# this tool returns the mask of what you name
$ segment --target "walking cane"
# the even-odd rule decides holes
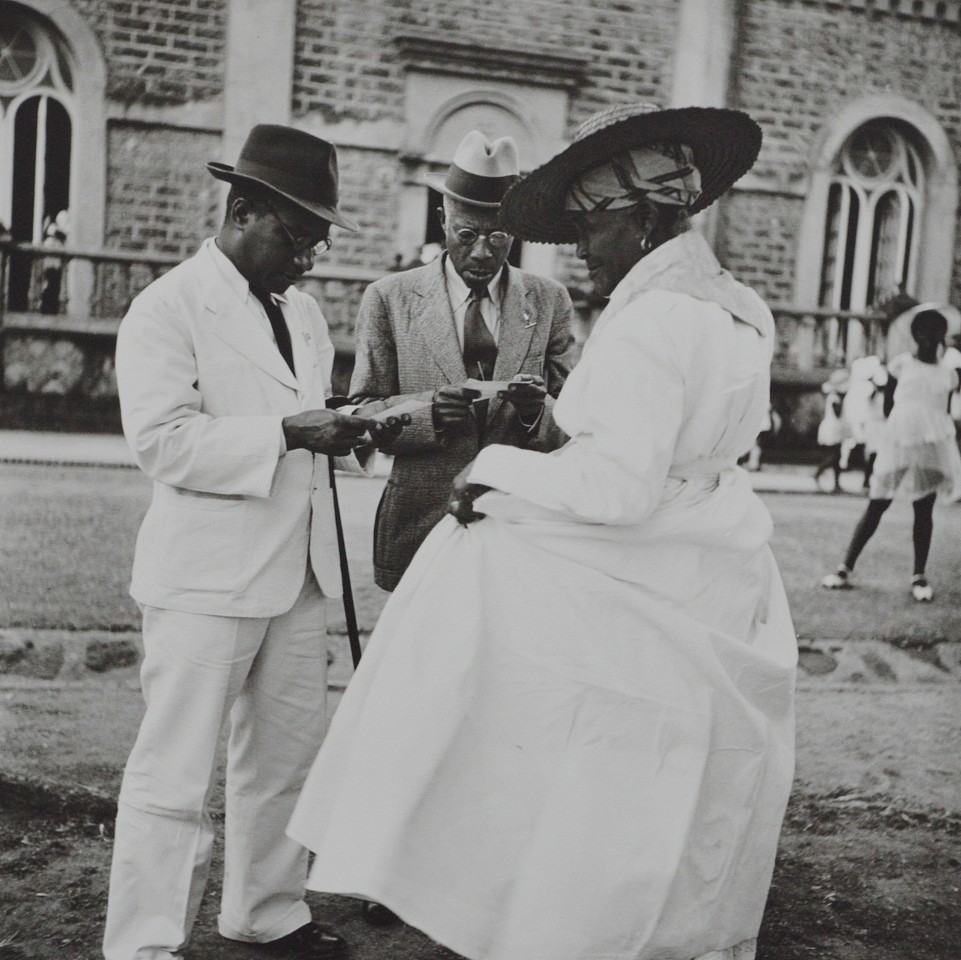
[[[354,603],[344,534],[335,477],[333,456],[328,456],[329,479],[333,503],[343,589],[343,599],[348,636],[353,665],[356,670],[360,661],[362,653]]]

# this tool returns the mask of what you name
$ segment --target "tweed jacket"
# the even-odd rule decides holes
[[[517,417],[512,403],[490,400],[483,442],[472,419],[464,430],[439,435],[435,432],[429,407],[413,414],[413,421],[384,452],[394,455],[392,471],[377,511],[374,530],[375,581],[384,589],[393,590],[427,533],[444,514],[453,479],[476,455],[482,444],[503,444],[545,451],[561,446],[568,438],[554,424],[552,406],[571,368],[574,355],[571,300],[562,284],[505,266],[506,273],[494,380],[508,380],[521,373],[543,376],[548,393],[543,417],[535,431],[528,431]],[[442,257],[427,266],[385,277],[368,286],[362,299],[356,329],[356,360],[350,387],[351,395],[378,398],[378,409],[413,398],[429,400],[438,388],[467,380],[444,275]]]
[[[138,465],[153,481],[153,498],[138,534],[130,592],[138,602],[170,610],[225,616],[264,617],[279,615],[291,607],[303,585],[308,559],[326,597],[340,596],[342,586],[327,458],[302,449],[284,451],[282,421],[285,416],[325,406],[335,352],[316,300],[290,287],[281,308],[290,330],[296,375],[288,368],[263,325],[240,273],[231,281],[227,262],[208,239],[196,254],[148,286],[133,302],[119,329],[116,368],[124,432]],[[338,468],[365,473],[355,457],[337,459]]]

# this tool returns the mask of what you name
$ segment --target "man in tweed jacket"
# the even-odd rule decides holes
[[[573,363],[572,304],[562,284],[512,268],[506,262],[512,239],[497,228],[499,202],[518,175],[517,147],[510,137],[490,142],[475,130],[461,141],[445,180],[434,185],[446,195],[442,214],[449,252],[427,266],[379,279],[365,291],[357,322],[355,367],[350,387],[352,396],[385,408],[413,398],[427,402],[396,440],[381,449],[395,457],[392,472],[377,511],[374,533],[374,563],[376,584],[392,591],[428,532],[444,515],[452,481],[484,445],[496,443],[547,451],[562,445],[568,438],[555,426],[551,410]],[[483,321],[490,336],[491,363],[481,371],[473,360],[470,310],[472,298],[479,298]],[[467,378],[516,381],[508,396],[473,405],[476,395],[462,386]]]

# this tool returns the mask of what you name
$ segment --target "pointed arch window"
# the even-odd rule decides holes
[[[916,280],[919,237],[925,190],[924,169],[918,149],[894,123],[880,119],[864,123],[847,139],[837,159],[829,191],[820,291],[820,305],[839,310],[863,311],[900,286],[912,290]]]
[[[56,39],[16,4],[0,3],[0,218],[9,226],[16,240],[38,243],[42,240],[44,225],[69,206],[69,175],[72,146],[72,122],[71,118],[72,78],[68,60]]]
[[[70,171],[73,148],[73,79],[69,59],[60,40],[18,4],[0,2],[0,218],[17,242],[41,244],[57,224],[57,235],[64,239],[70,202]],[[10,305],[16,309],[25,307],[30,279],[24,258],[14,257],[10,265],[9,288]]]

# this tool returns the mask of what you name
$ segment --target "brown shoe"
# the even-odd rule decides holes
[[[348,951],[347,942],[333,931],[314,922],[310,922],[285,936],[269,942],[251,945],[272,956],[287,958],[291,960],[337,960],[346,956]]]

